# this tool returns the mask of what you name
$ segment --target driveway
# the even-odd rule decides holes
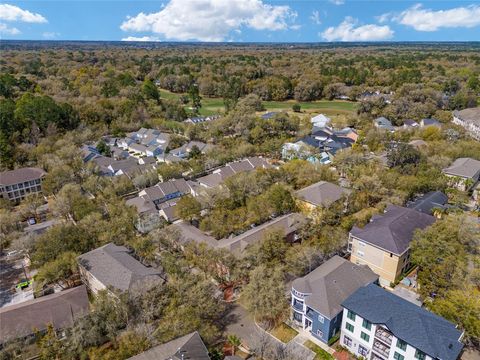
[[[225,335],[235,334],[241,339],[243,344],[251,348],[255,343],[256,339],[260,332],[260,329],[256,325],[252,317],[248,314],[247,310],[238,304],[232,303],[232,307],[226,319],[228,323],[225,329]]]
[[[19,281],[25,278],[25,276],[22,264],[24,259],[20,258],[10,258],[6,256],[0,256],[0,308],[4,306],[10,305],[28,300],[33,299],[33,292],[30,287],[24,290],[18,290],[15,288]],[[27,273],[28,276],[28,269],[26,269]]]

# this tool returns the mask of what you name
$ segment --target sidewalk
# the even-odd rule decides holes
[[[335,353],[335,350],[330,347],[326,344],[312,336],[307,332],[303,330],[299,330],[298,329],[296,330],[300,333],[291,341],[295,341],[303,345],[307,340],[309,340],[320,347],[321,348],[332,355]]]

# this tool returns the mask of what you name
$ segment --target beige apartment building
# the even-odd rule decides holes
[[[409,268],[410,264],[410,243],[416,229],[423,229],[434,223],[435,217],[414,210],[394,205],[389,205],[383,214],[374,216],[369,223],[362,228],[354,226],[349,235],[349,241],[348,248],[351,256],[350,261],[359,265],[368,265],[380,278],[380,284],[388,286],[392,283],[399,279],[403,272]]]

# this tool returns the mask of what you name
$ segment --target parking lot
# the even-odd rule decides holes
[[[8,256],[4,254],[0,256],[0,307],[2,307],[33,299],[33,290],[31,285],[22,290],[16,288],[16,285],[20,283],[25,277],[25,272],[27,275],[27,279],[32,279],[28,267],[24,268],[25,264],[22,256],[18,254]]]

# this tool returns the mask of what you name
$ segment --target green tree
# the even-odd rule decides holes
[[[45,264],[38,269],[38,273],[35,277],[35,285],[42,287],[46,285],[54,284],[58,285],[62,288],[67,288],[72,287],[75,283],[73,277],[78,273],[77,254],[70,251],[62,253],[62,254],[54,260]]]
[[[301,112],[301,105],[297,103],[292,105],[292,110],[295,112]]]
[[[232,354],[234,357],[236,349],[241,345],[241,341],[239,337],[234,334],[231,334],[227,336],[228,343],[232,346]]]
[[[421,158],[420,152],[410,145],[404,143],[400,143],[390,149],[387,153],[387,158],[389,167],[398,167],[404,169],[408,166],[415,165],[419,163]]]
[[[264,265],[260,265],[251,272],[249,282],[244,288],[241,295],[244,299],[249,312],[252,313],[256,320],[268,322],[270,325],[277,324],[283,317],[288,306],[285,294],[285,287],[282,269],[278,267],[271,269]]]
[[[144,95],[146,99],[152,99],[158,102],[160,99],[160,94],[157,87],[153,82],[153,81],[149,79],[145,79],[142,85],[142,92]]]
[[[111,155],[111,151],[110,148],[102,138],[97,144],[96,148],[101,154],[105,156],[109,156]]]
[[[189,88],[188,93],[192,106],[192,107],[194,114],[198,114],[198,112],[202,105],[201,102],[202,99],[199,93],[199,89],[197,84],[192,84]]]
[[[181,198],[177,203],[176,208],[176,212],[179,217],[184,220],[191,222],[200,218],[201,206],[200,202],[191,195],[188,195]]]
[[[48,324],[46,331],[44,335],[37,334],[38,339],[37,344],[40,351],[40,359],[45,360],[57,360],[63,358],[64,349],[64,345],[62,341],[57,337],[56,332],[52,324]]]

